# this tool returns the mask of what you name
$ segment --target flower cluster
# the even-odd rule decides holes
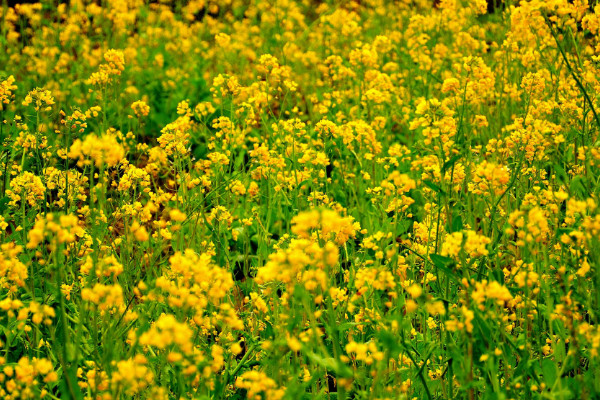
[[[308,398],[369,399],[591,399],[600,398],[600,220],[600,6],[596,0],[398,0],[340,1],[258,0],[118,1],[73,1],[62,4],[3,2],[0,62],[0,364],[0,397],[10,399],[232,399],[275,400]]]

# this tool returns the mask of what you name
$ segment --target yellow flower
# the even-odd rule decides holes
[[[252,370],[245,372],[238,377],[235,383],[235,387],[247,390],[247,398],[250,400],[279,400],[283,398],[285,392],[283,388],[279,388],[274,380],[268,377],[265,373],[255,370]]]
[[[111,379],[111,383],[115,389],[120,388],[118,389],[124,388],[125,392],[130,396],[134,396],[150,386],[154,381],[154,375],[149,367],[148,369],[146,358],[141,355],[137,355],[132,358],[116,362],[116,369],[113,373]]]
[[[29,92],[22,103],[23,106],[28,106],[34,102],[34,109],[38,112],[41,108],[45,111],[51,110],[51,106],[55,104],[52,96],[50,91],[41,89],[40,88],[36,88]]]
[[[481,194],[488,196],[492,194],[496,196],[501,195],[506,188],[506,186],[510,179],[510,173],[507,167],[503,165],[498,165],[484,160],[476,167],[471,181],[468,185],[469,191],[475,194]]]
[[[235,342],[237,343],[233,343],[230,347],[230,350],[232,354],[237,355],[241,353],[243,349],[242,350],[242,346],[238,343],[240,342]]]
[[[132,102],[131,108],[134,112],[138,118],[148,116],[148,115],[150,111],[150,107],[144,101],[140,100],[133,103]]]
[[[193,124],[189,117],[184,115],[179,117],[173,122],[166,125],[161,131],[161,135],[158,139],[159,146],[164,149],[167,155],[183,155],[187,154],[187,147],[190,134]]]
[[[299,352],[301,349],[302,348],[301,343],[298,339],[288,334],[287,339],[287,344],[290,349],[295,352]]]
[[[186,217],[186,214],[177,209],[174,209],[169,212],[170,219],[174,221],[179,222],[185,221]]]
[[[413,299],[420,297],[423,291],[420,285],[419,285],[415,283],[405,289],[410,295]]]
[[[113,82],[114,77],[120,76],[125,67],[124,55],[122,51],[111,49],[104,54],[105,63],[100,64],[98,71],[93,73],[87,81],[88,84],[97,86],[106,85]]]
[[[68,156],[73,159],[77,159],[80,166],[88,165],[91,163],[87,158],[91,159],[96,167],[100,168],[101,166],[112,167],[116,166],[125,157],[125,151],[123,147],[117,140],[115,133],[110,131],[99,137],[94,134],[87,135],[84,140],[76,139],[71,146]]]
[[[18,287],[23,287],[28,277],[28,272],[27,267],[19,260],[18,256],[22,252],[23,248],[11,242],[0,245],[0,286],[12,292],[16,292]]]
[[[170,314],[162,314],[149,330],[140,335],[138,341],[141,346],[151,346],[160,349],[165,349],[172,344],[177,345],[180,350],[185,354],[191,354],[193,347],[192,338],[193,340],[193,331],[187,324],[178,322],[174,316]]]
[[[4,108],[6,104],[7,106],[14,97],[13,92],[17,89],[17,85],[14,84],[15,80],[14,76],[10,74],[5,80],[0,82],[0,110],[1,112]]]
[[[10,182],[10,189],[5,192],[10,199],[9,205],[17,207],[21,202],[26,201],[31,207],[38,208],[42,206],[42,202],[44,199],[46,189],[40,177],[33,174],[31,172],[25,171]]]
[[[306,238],[310,237],[310,233],[313,229],[319,231],[321,239],[327,240],[334,239],[337,244],[341,245],[347,242],[350,238],[354,238],[356,234],[360,229],[360,224],[354,221],[354,217],[341,217],[337,212],[326,209],[321,210],[318,209],[304,212],[292,218],[292,232],[300,237]]]
[[[488,255],[487,245],[492,242],[490,239],[471,230],[463,230],[465,231],[451,233],[446,238],[442,246],[441,254],[447,256],[458,257],[461,250],[464,250],[468,257],[478,257]]]

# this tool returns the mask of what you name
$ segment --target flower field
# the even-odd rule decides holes
[[[0,10],[0,399],[134,399],[269,400],[292,399],[421,400],[600,399],[600,2],[593,0],[188,0],[80,0],[18,4],[2,0]]]

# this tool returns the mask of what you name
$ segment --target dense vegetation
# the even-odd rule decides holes
[[[0,309],[0,397],[7,399],[435,399],[596,399],[600,397],[600,118],[600,6],[591,0],[506,1],[494,9],[486,0],[383,0],[315,2],[310,0],[73,1],[58,5],[48,2],[10,6],[5,0],[0,10]]]

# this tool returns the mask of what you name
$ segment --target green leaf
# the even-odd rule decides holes
[[[6,195],[5,197],[1,198],[0,199],[0,214],[4,212],[5,211],[10,200]]]
[[[564,168],[559,164],[554,163],[556,164],[553,164],[552,168],[554,171],[556,176],[560,182],[564,184],[568,182],[568,177]]]
[[[571,182],[570,188],[571,194],[572,195],[578,195],[579,198],[584,198],[588,197],[588,192],[586,188],[585,182],[585,178],[581,176],[575,176]]]
[[[451,232],[458,232],[463,230],[463,224],[462,217],[461,215],[457,213],[458,214],[453,215],[452,219]]]
[[[544,380],[547,386],[552,387],[557,378],[557,367],[555,362],[548,358],[542,361],[542,372]]]
[[[556,232],[556,237],[559,238],[564,234],[571,235],[569,234],[575,230],[572,228],[568,228],[568,227],[566,228],[558,228]]]
[[[307,354],[308,358],[320,366],[325,368],[328,371],[334,372],[337,378],[352,378],[353,374],[352,370],[348,366],[344,364],[340,361],[336,361],[333,357],[326,357],[326,358],[311,352]]]
[[[378,332],[377,335],[378,340],[382,343],[383,347],[390,351],[390,357],[395,358],[400,352],[401,348],[399,343],[397,339],[397,336],[388,331],[383,331]]]
[[[455,155],[447,161],[444,164],[441,170],[442,173],[446,172],[449,169],[463,156],[461,154],[457,154]]]
[[[405,233],[410,230],[412,226],[414,221],[409,219],[403,219],[398,222],[398,231],[396,232],[399,236]]]
[[[431,261],[433,262],[436,267],[448,267],[454,264],[455,263],[453,259],[449,257],[436,254],[431,254],[430,257]]]
[[[428,187],[437,193],[441,194],[445,194],[441,187],[429,180],[423,180],[422,182]]]
[[[338,327],[338,331],[341,333],[351,328],[352,327],[359,325],[358,323],[354,322],[345,322],[347,323],[340,324]]]
[[[436,268],[437,268],[443,272],[451,279],[457,282],[459,281],[457,272],[453,268],[455,265],[455,261],[451,258],[443,256],[436,254],[431,254],[429,257]]]
[[[474,319],[476,323],[475,325],[478,327],[479,333],[480,331],[482,336],[481,338],[484,342],[490,339],[492,334],[492,330],[489,324],[476,312],[474,315],[475,317]]]
[[[77,382],[76,370],[76,366],[74,364],[66,371],[63,370],[63,374],[59,383],[60,394],[60,398],[67,399],[76,400],[80,400],[84,398],[80,388]]]
[[[566,352],[564,344],[564,342],[560,341],[554,348],[554,355],[555,359],[559,362],[564,362],[564,360],[566,356]]]

